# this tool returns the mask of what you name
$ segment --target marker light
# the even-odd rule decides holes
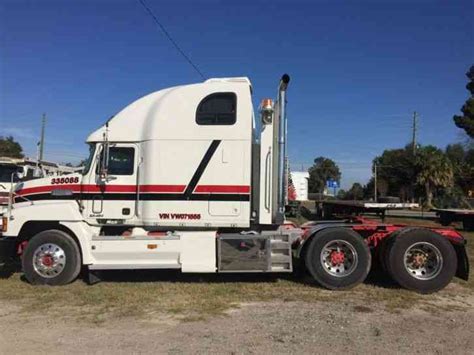
[[[272,123],[273,113],[273,104],[272,100],[267,98],[268,99],[263,99],[260,106],[260,110],[262,122],[264,124],[270,124]]]
[[[1,233],[2,232],[6,232],[8,227],[8,217],[2,217]]]

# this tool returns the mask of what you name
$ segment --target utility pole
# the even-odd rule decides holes
[[[44,148],[45,130],[46,121],[46,117],[45,113],[43,113],[42,120],[41,131],[41,135],[39,145],[39,155],[38,159],[39,161],[43,161]]]
[[[416,111],[414,111],[413,116],[412,136],[412,145],[413,155],[417,154],[416,153],[416,142],[417,124],[417,119],[418,115]]]
[[[376,204],[377,200],[377,166],[375,162],[374,164],[374,201]]]

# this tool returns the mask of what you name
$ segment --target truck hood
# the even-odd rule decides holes
[[[32,199],[36,200],[41,199],[51,199],[47,197],[63,193],[65,197],[68,192],[80,192],[81,186],[82,175],[78,173],[59,176],[52,176],[18,183],[15,188],[15,203],[27,202],[27,199]]]

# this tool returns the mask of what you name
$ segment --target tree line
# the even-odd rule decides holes
[[[397,196],[403,201],[420,202],[427,207],[471,207],[467,198],[474,198],[474,64],[465,75],[470,79],[466,87],[470,95],[461,109],[462,115],[454,115],[453,120],[455,125],[465,131],[468,137],[468,142],[464,144],[459,143],[448,145],[444,150],[432,145],[405,146],[398,149],[389,149],[373,159],[372,168],[373,174],[377,176],[377,187],[373,176],[365,185],[355,182],[349,190],[339,190],[336,198],[350,200],[374,199],[376,188],[378,196]],[[310,193],[322,193],[328,180],[340,181],[341,175],[340,169],[334,161],[325,157],[317,157],[309,171],[308,187]]]

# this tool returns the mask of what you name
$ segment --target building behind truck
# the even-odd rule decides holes
[[[290,78],[285,73],[280,80],[276,100],[264,99],[258,109],[261,128],[258,132],[252,102],[252,87],[249,78],[214,78],[200,83],[163,89],[139,99],[125,108],[87,138],[91,154],[83,172],[28,181],[16,186],[12,202],[3,218],[0,242],[0,262],[21,258],[22,268],[27,280],[33,284],[63,285],[73,281],[83,269],[90,283],[100,278],[100,271],[118,269],[177,269],[183,272],[237,273],[248,272],[293,272],[293,260],[299,260],[316,282],[330,289],[351,288],[365,280],[374,260],[402,286],[420,292],[434,292],[446,286],[455,275],[467,280],[469,267],[462,235],[451,229],[407,228],[401,225],[387,225],[361,219],[311,223],[299,227],[285,220],[287,168],[286,163],[286,94]]]
[[[306,171],[292,171],[291,174],[292,180],[296,195],[296,200],[299,201],[307,201],[308,199],[308,185],[309,173]]]

